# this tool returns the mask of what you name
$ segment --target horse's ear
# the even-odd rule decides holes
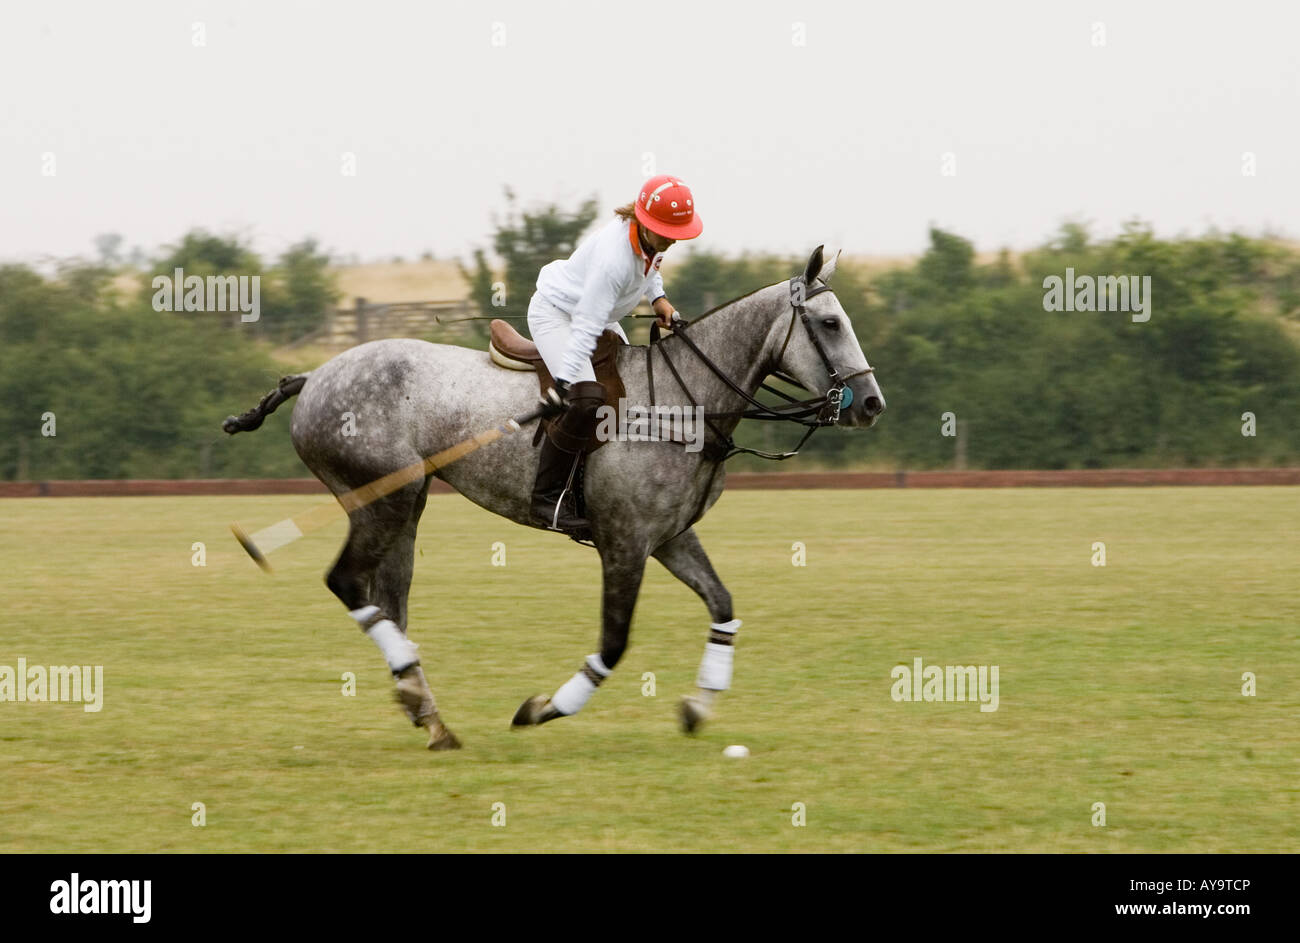
[[[836,269],[837,263],[842,250],[837,250],[834,254],[830,256],[830,260],[824,263],[819,276],[824,283],[829,283]]]
[[[816,279],[822,268],[823,262],[823,246],[819,245],[813,252],[810,257],[804,275],[804,282],[810,285]]]

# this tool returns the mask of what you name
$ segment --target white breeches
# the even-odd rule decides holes
[[[528,310],[528,323],[531,336],[552,376],[572,382],[595,381],[595,376],[590,360],[591,350],[579,361],[570,355],[574,337],[570,314],[551,303],[535,291],[531,298]],[[615,322],[606,326],[606,330],[613,330],[628,344],[627,338],[619,324]],[[571,376],[566,373],[566,357],[569,364],[568,371],[578,374]]]

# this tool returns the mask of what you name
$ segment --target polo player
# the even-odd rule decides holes
[[[595,429],[599,407],[604,403],[605,387],[596,381],[591,358],[599,336],[609,328],[628,342],[618,322],[635,308],[643,296],[650,303],[661,326],[671,328],[674,309],[666,297],[659,269],[665,251],[677,241],[698,237],[703,222],[695,210],[693,193],[679,178],[660,174],[645,181],[636,200],[615,210],[615,219],[583,241],[568,259],[554,261],[541,268],[527,313],[531,336],[555,383],[555,391],[567,408],[543,440],[538,471],[532,497],[531,514],[539,524],[576,536],[586,536],[589,523],[579,515],[571,486],[583,451]]]

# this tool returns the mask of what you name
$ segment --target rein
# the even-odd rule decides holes
[[[791,320],[777,359],[778,363],[788,347],[797,320],[802,322],[829,376],[831,386],[825,395],[800,401],[763,381],[759,387],[788,401],[783,405],[772,406],[761,402],[742,388],[702,351],[684,329],[689,325],[683,318],[675,321],[674,332],[709,370],[750,406],[745,409],[704,414],[705,422],[717,439],[710,447],[717,461],[724,461],[737,454],[751,454],[767,460],[782,461],[797,455],[816,429],[838,422],[842,408],[852,404],[852,391],[846,384],[849,379],[874,372],[871,366],[844,377],[840,376],[815,331],[805,307],[807,299],[832,290],[828,284],[809,288],[803,275],[790,279]],[[733,418],[793,422],[808,428],[793,450],[775,453],[735,445],[734,437],[721,431],[713,420]],[[650,345],[647,349],[647,368],[651,408],[654,404],[653,352],[657,348],[692,407],[698,408],[698,404],[663,346],[659,342],[659,328],[657,322],[651,326]],[[774,370],[771,375],[794,386],[803,386],[797,380]]]

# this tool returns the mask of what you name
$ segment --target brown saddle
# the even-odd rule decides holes
[[[513,326],[501,319],[493,319],[490,323],[490,338],[489,353],[493,363],[503,368],[524,371],[533,370],[538,375],[540,393],[544,397],[554,385],[554,380],[533,342],[519,334]],[[617,410],[619,400],[625,398],[625,389],[617,370],[617,351],[625,342],[616,332],[605,330],[599,338],[591,358],[596,379],[605,388],[605,404]],[[605,444],[593,434],[583,452],[588,453]],[[543,421],[539,428],[538,442],[542,430],[549,431],[557,416]]]

